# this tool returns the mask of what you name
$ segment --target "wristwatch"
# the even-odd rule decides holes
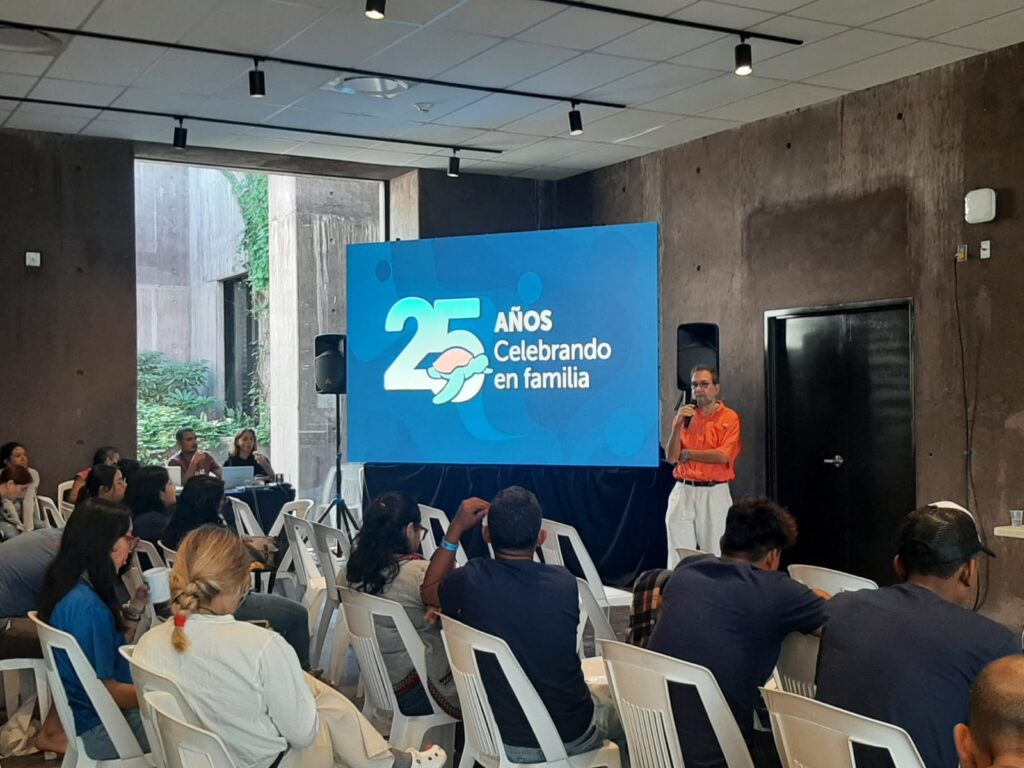
[[[684,449],[681,456],[681,460],[682,462],[686,462],[690,460],[690,454],[689,450]]]
[[[131,608],[130,604],[127,604],[122,607],[122,616],[127,620],[133,622],[138,622],[142,617],[142,612]]]

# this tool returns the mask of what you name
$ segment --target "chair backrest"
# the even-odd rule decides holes
[[[761,688],[770,715],[775,741],[783,764],[786,768],[827,766],[831,768],[855,768],[852,742],[887,749],[894,765],[904,768],[924,768],[924,763],[909,734],[897,726],[868,718],[792,693]]]
[[[145,555],[149,563],[149,568],[158,567],[168,567],[157,548],[151,542],[141,539],[136,542],[135,551],[135,555]],[[139,563],[141,567],[145,563]]]
[[[494,716],[488,692],[484,687],[476,653],[490,654],[496,659],[538,742],[547,762],[568,760],[565,749],[554,723],[538,694],[504,640],[472,628],[447,616],[442,616],[442,634],[462,709],[467,748],[477,755],[482,755],[498,761],[504,766],[511,765],[504,751],[502,738]]]
[[[816,687],[815,680],[820,641],[818,637],[797,632],[792,632],[784,639],[776,667],[779,684],[782,690],[811,698],[815,697]]]
[[[25,532],[31,531],[39,527],[48,527],[48,525],[42,517],[39,508],[35,486],[29,486],[21,502],[22,520],[22,525]]]
[[[39,518],[42,523],[49,527],[62,528],[65,526],[65,520],[63,515],[54,501],[48,497],[42,496],[36,496]]]
[[[357,523],[361,523],[366,490],[364,464],[356,462],[341,463],[341,497]],[[322,487],[320,503],[325,507],[333,501],[336,490],[336,468],[331,467]]]
[[[74,505],[66,497],[74,485],[74,479],[58,484],[56,497],[55,501],[65,521],[73,511]]]
[[[77,730],[65,687],[59,672],[55,654],[60,653],[67,659],[107,732],[119,758],[123,760],[143,756],[143,752],[135,736],[108,690],[96,675],[95,671],[72,635],[52,627],[38,617],[37,612],[33,611],[28,615],[36,625],[42,647],[49,685],[58,710],[60,720],[69,741],[78,755],[85,755],[85,749]]]
[[[152,711],[158,737],[167,768],[236,768],[220,737],[196,724],[189,723],[182,717],[175,698],[169,693],[162,691],[153,691],[145,694],[146,704]]]
[[[339,593],[350,635],[350,642],[355,652],[365,686],[366,695],[374,708],[380,714],[391,713],[401,715],[375,630],[374,616],[392,620],[421,682],[428,680],[424,644],[402,605],[396,602],[377,596],[369,595],[347,587],[340,587]],[[435,715],[444,714],[432,697],[427,695]]]
[[[440,542],[446,534],[449,524],[449,520],[447,516],[442,510],[425,505],[419,504],[421,519],[421,525],[428,530],[421,540],[421,549],[425,558],[430,559],[437,548],[441,546]],[[458,550],[455,554],[457,565],[462,566],[469,560],[464,549],[460,543]]]
[[[122,583],[128,595],[132,596],[141,587],[146,585],[142,574],[143,570],[140,563],[137,552],[133,552],[130,561],[130,567],[121,573]],[[156,614],[154,604],[150,600],[142,611],[142,617],[136,629],[135,640],[140,639],[144,633],[160,622]]]
[[[541,549],[546,563],[565,566],[561,550],[561,541],[565,539],[569,543],[586,580],[603,611],[610,608],[604,586],[592,559],[583,544],[576,529],[572,526],[546,519],[542,519],[542,529],[548,533]]]
[[[319,568],[325,580],[325,585],[327,592],[327,599],[336,604],[338,600],[339,574],[333,548],[336,544],[341,549],[341,560],[347,561],[351,553],[351,545],[347,536],[343,531],[328,525],[311,521],[307,521],[314,534],[311,542],[319,564]]]
[[[877,583],[869,579],[857,576],[840,571],[817,566],[796,564],[788,566],[788,571],[791,578],[813,589],[819,589],[831,595],[835,595],[844,592],[878,588]]]
[[[669,682],[695,687],[729,768],[753,768],[753,764],[741,732],[714,676],[707,668],[635,646],[615,641],[599,641],[599,645],[629,748],[631,764],[636,768],[683,768],[683,759],[669,695]]]
[[[304,592],[308,589],[312,580],[323,575],[317,565],[314,558],[308,549],[315,545],[315,535],[311,521],[306,520],[290,514],[284,517],[284,527],[289,543],[289,551],[293,553],[293,559],[297,581]]]
[[[300,499],[285,503],[266,536],[276,539],[282,533],[284,524],[284,514],[291,514],[304,519],[308,519],[309,511],[312,507],[314,503],[311,499]]]
[[[159,548],[163,555],[164,563],[165,561],[167,567],[173,567],[176,555],[176,550],[171,549],[161,541],[158,541]]]
[[[244,536],[265,537],[266,535],[259,521],[254,514],[248,504],[243,501],[232,496],[228,496],[234,515],[236,529],[239,535]]]
[[[585,656],[583,640],[586,624],[589,622],[593,629],[595,643],[599,640],[615,640],[616,636],[608,618],[595,597],[587,582],[583,579],[577,578],[580,607],[580,619],[577,632],[577,646],[581,657]]]
[[[676,550],[677,555],[681,561],[682,560],[692,556],[708,554],[699,550],[683,547],[678,547]]]

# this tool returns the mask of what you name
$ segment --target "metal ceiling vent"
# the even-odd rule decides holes
[[[56,35],[33,29],[18,28],[0,25],[0,51],[52,55],[59,53],[64,47],[64,41]]]
[[[407,82],[396,78],[377,76],[355,76],[347,77],[343,75],[334,78],[321,86],[321,90],[327,90],[349,95],[388,99],[396,96],[408,90],[409,86]]]

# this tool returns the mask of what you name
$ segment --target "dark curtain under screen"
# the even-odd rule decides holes
[[[518,484],[536,494],[547,518],[575,526],[605,583],[629,587],[638,574],[650,568],[665,567],[667,542],[664,521],[667,498],[673,487],[672,467],[664,462],[656,469],[530,466],[490,466],[394,464],[367,464],[364,470],[369,497],[387,491],[403,491],[420,503],[441,509],[451,518],[464,498],[476,496],[489,500],[501,489]],[[475,529],[462,543],[470,557],[486,556],[487,552],[479,531]]]

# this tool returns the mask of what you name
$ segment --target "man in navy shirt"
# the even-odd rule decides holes
[[[980,540],[973,519],[961,510],[928,506],[910,513],[903,521],[894,566],[902,583],[891,587],[838,594],[830,603],[819,658],[816,698],[831,705],[897,725],[909,733],[928,768],[956,768],[958,761],[953,735],[954,725],[968,720],[970,686],[989,662],[1021,651],[1020,641],[1008,629],[966,608],[974,601],[978,570],[977,555],[995,556]],[[888,764],[888,755],[862,755],[858,763]]]
[[[677,566],[664,589],[661,612],[649,643],[649,649],[709,668],[714,675],[758,766],[780,764],[770,732],[754,731],[755,710],[763,708],[758,690],[771,677],[784,638],[791,632],[812,633],[823,624],[825,601],[801,584],[778,572],[782,551],[796,542],[796,523],[790,514],[767,498],[743,498],[732,505],[727,514],[725,532],[721,539],[721,559],[712,555],[688,557]],[[693,688],[671,684],[670,697],[686,766],[726,766],[725,760]]]
[[[579,605],[577,579],[563,567],[534,562],[534,551],[545,538],[541,530],[542,510],[534,494],[518,486],[498,492],[491,503],[475,498],[464,501],[447,531],[444,544],[435,551],[421,588],[424,603],[472,627],[505,640],[549,712],[569,755],[579,754],[599,747],[607,733],[595,720],[595,706],[585,682],[576,645]],[[509,685],[492,657],[480,658],[481,672],[509,758],[516,763],[543,762],[543,753]],[[493,546],[495,559],[478,558],[453,571],[455,551],[460,537],[486,516],[489,522],[483,537]]]

